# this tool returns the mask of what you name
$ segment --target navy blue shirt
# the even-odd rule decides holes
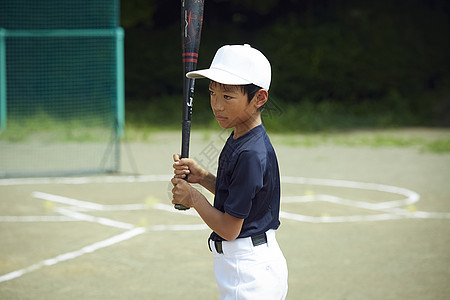
[[[275,152],[262,124],[235,140],[232,132],[220,154],[215,189],[214,207],[237,218],[244,219],[243,225],[238,238],[249,237],[266,231],[270,229],[277,229],[280,224],[279,219],[280,197],[280,178],[278,164]],[[210,236],[211,240],[220,241],[225,240],[214,232]]]

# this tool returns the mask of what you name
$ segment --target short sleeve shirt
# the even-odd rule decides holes
[[[262,124],[235,140],[232,133],[225,144],[219,157],[219,164],[216,179],[214,207],[237,218],[244,219],[243,225],[238,238],[249,237],[266,231],[270,229],[277,229],[280,224],[279,220],[280,198],[280,178],[278,164],[275,152]],[[211,240],[220,241],[225,240],[214,232],[210,236]]]

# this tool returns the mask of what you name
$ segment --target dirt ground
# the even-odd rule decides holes
[[[205,242],[210,232],[194,212],[180,213],[172,211],[168,194],[173,152],[179,152],[179,132],[151,133],[147,142],[126,143],[122,145],[122,174],[81,178],[65,178],[0,180],[0,299],[218,299],[212,267],[212,256]],[[289,264],[289,299],[447,299],[450,292],[450,153],[437,154],[422,151],[416,147],[349,145],[326,143],[316,143],[310,146],[288,141],[307,137],[270,135],[278,156],[282,180],[282,224],[276,236]],[[228,134],[221,132],[193,132],[190,155],[214,173],[216,158]],[[396,133],[404,135],[422,137],[439,136],[450,137],[450,131],[419,130]]]

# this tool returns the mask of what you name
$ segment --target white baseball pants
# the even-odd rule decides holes
[[[282,252],[276,240],[274,230],[270,230],[266,232],[267,238],[267,243],[257,246],[253,246],[251,238],[237,239],[233,241],[226,241],[222,242],[223,253],[218,253],[216,249],[213,241],[209,241],[212,250],[214,254],[214,271],[221,300],[272,300],[285,299],[288,291],[288,283],[287,285],[288,273],[287,264]]]

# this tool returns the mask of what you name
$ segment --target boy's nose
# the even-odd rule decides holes
[[[223,111],[223,105],[219,102],[221,101],[213,101],[212,103],[212,107],[214,111]]]

